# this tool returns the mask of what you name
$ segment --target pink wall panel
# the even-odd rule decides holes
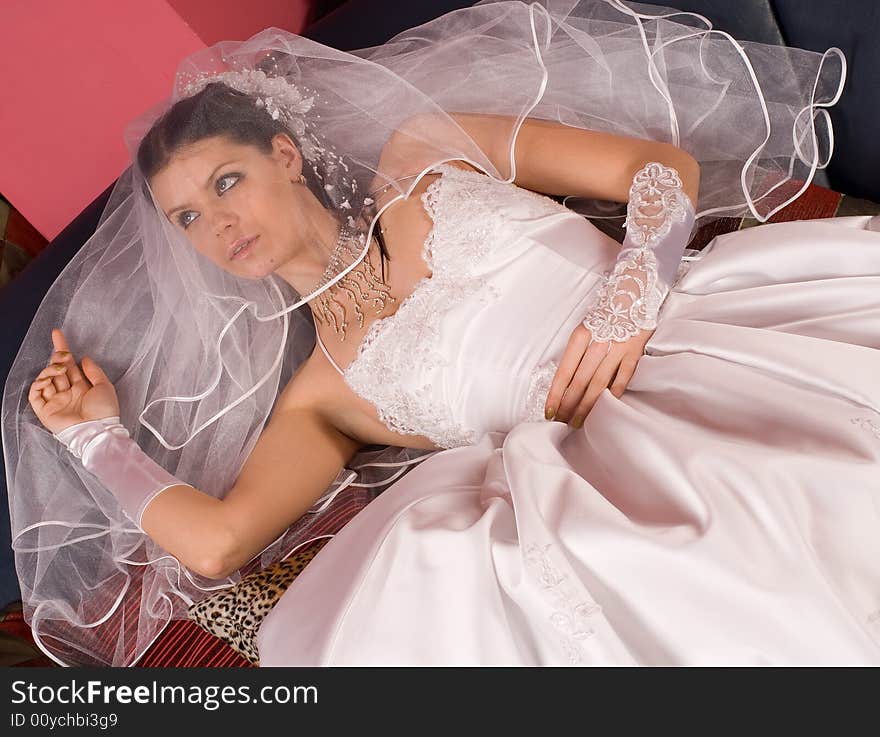
[[[0,191],[49,240],[54,236],[122,172],[128,161],[123,135],[127,123],[169,96],[176,67],[181,58],[220,39],[244,39],[269,24],[299,32],[306,16],[307,0],[250,0],[246,3],[234,0],[143,0],[135,3],[106,0],[51,1],[3,0],[2,47],[0,79]]]
[[[226,40],[239,40],[247,38],[266,28],[273,26],[298,33],[305,27],[311,4],[310,0],[262,0],[258,2],[237,0],[168,0],[169,5],[186,20],[207,46]]]

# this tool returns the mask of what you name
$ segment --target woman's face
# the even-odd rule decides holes
[[[173,226],[184,232],[196,250],[230,273],[247,278],[263,278],[290,261],[297,254],[297,232],[302,229],[301,194],[297,192],[302,158],[288,137],[278,134],[273,140],[273,150],[268,154],[251,145],[236,143],[225,137],[211,137],[185,147],[172,157],[171,161],[150,180],[150,186],[158,204]]]

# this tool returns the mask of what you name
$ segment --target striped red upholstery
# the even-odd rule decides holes
[[[224,641],[210,634],[190,620],[175,620],[170,623],[137,664],[142,667],[252,667],[250,663],[236,652]],[[366,506],[373,496],[369,490],[349,487],[340,494],[317,521],[310,532],[310,537],[336,533],[362,509]]]
[[[173,619],[136,662],[138,667],[251,667],[249,663],[224,642],[205,631],[194,622],[184,619]],[[91,650],[106,651],[106,646],[115,642],[120,627],[134,630],[137,626],[137,614],[141,605],[142,575],[144,568],[132,567],[130,571],[131,579],[122,604],[101,629],[87,630],[66,628],[71,641],[79,643],[87,653]],[[341,492],[324,512],[312,521],[308,531],[308,538],[335,534],[374,498],[375,491],[350,486]],[[14,665],[55,665],[35,647],[29,628],[14,614],[9,616],[6,626],[0,625],[0,635],[7,634],[21,641],[24,629],[28,636],[23,645],[33,648],[34,659],[27,659]],[[71,652],[60,657],[66,662],[91,665],[96,663],[85,662],[81,653]],[[95,612],[106,610],[106,601],[96,601]],[[257,567],[257,562],[242,571],[244,575]],[[65,628],[57,627],[60,636],[65,635]],[[135,654],[131,653],[124,659],[131,660]]]

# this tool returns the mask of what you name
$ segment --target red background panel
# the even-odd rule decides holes
[[[114,0],[54,0],[36,3],[31,0],[4,0],[0,38],[4,47],[0,69],[0,191],[47,239],[51,239],[122,172],[129,160],[123,137],[126,124],[167,97],[171,91],[175,69],[182,58],[219,40],[242,40],[270,25],[297,33],[303,29],[309,9],[309,0],[146,0],[120,3]]]

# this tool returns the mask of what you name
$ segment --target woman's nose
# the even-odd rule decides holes
[[[224,209],[222,210],[216,210],[212,215],[212,222],[214,231],[217,236],[220,237],[235,224],[236,220],[234,213]]]

